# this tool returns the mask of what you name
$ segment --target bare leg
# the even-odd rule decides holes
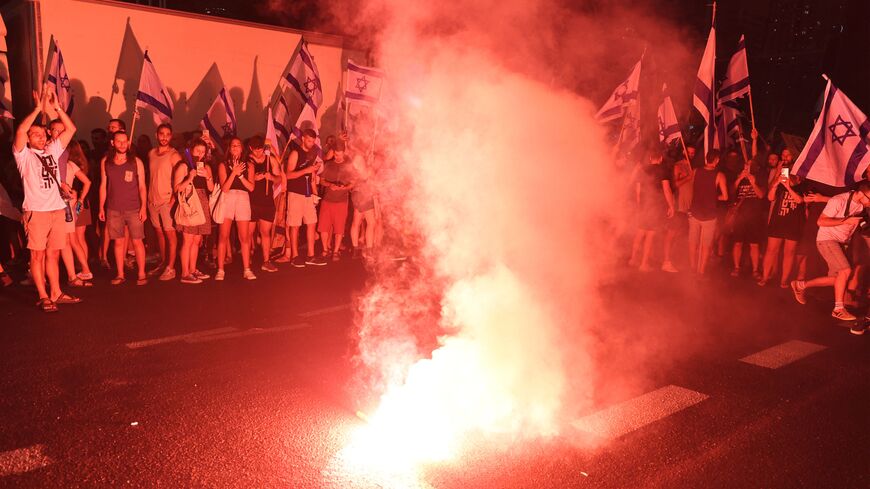
[[[76,275],[74,263],[74,259],[73,252],[70,241],[69,235],[67,235],[66,245],[64,247],[61,251],[60,255],[67,273],[68,281],[72,281],[76,279]]]
[[[640,269],[649,269],[649,260],[655,237],[657,231],[645,231],[644,234],[643,249],[643,253],[640,266]]]
[[[360,227],[364,216],[364,212],[355,211],[353,216],[350,233],[351,241],[353,248],[356,249],[359,247],[359,239]]]
[[[733,246],[733,250],[732,250],[734,270],[739,270],[742,258],[743,243],[739,242],[735,242]]]
[[[189,266],[190,258],[190,251],[193,239],[192,235],[186,233],[182,233],[182,243],[180,255],[180,260],[181,276],[184,277],[190,275],[191,271]]]
[[[374,210],[369,210],[364,213],[366,228],[365,233],[366,247],[369,251],[374,248],[375,244],[376,219],[375,212]]]
[[[767,242],[767,246],[764,258],[762,283],[770,280],[772,276],[775,263],[777,259],[783,242],[783,238],[769,237]]]
[[[59,260],[60,250],[47,249],[45,256],[45,274],[47,277],[52,300],[56,300],[62,293],[62,292],[59,280]]]
[[[259,228],[260,240],[261,240],[260,244],[262,251],[264,263],[270,261],[271,245],[271,238],[273,230],[272,222],[260,220],[257,224]]]
[[[315,254],[315,248],[316,230],[315,225],[310,224],[306,224],[307,252],[307,257],[313,257]]]
[[[326,256],[330,251],[330,234],[325,232],[321,232],[320,234],[321,238],[321,242],[323,246],[323,255]]]
[[[39,299],[49,298],[46,289],[46,250],[30,250],[31,254],[30,265],[32,278],[39,295]]]
[[[132,247],[135,254],[135,258],[138,270],[138,276],[137,278],[141,280],[146,278],[145,266],[146,262],[146,255],[144,243],[144,239],[132,239],[131,237]]]
[[[125,274],[125,258],[127,247],[126,238],[122,237],[114,240],[114,254],[116,262],[116,267],[117,273],[116,278],[124,278]]]
[[[217,245],[217,267],[218,271],[223,271],[229,244],[232,221],[228,220],[225,220],[219,224],[219,233]]]
[[[87,226],[77,226],[76,231],[77,239],[80,245],[83,252],[83,263],[82,261],[83,271],[86,273],[91,272],[88,264],[86,270],[85,267],[88,262],[89,258],[89,249],[86,236]]]
[[[243,269],[246,270],[250,269],[251,255],[251,241],[252,239],[250,231],[251,229],[249,221],[237,221],[236,226],[240,243],[242,259]]]
[[[70,246],[82,269],[82,273],[87,274],[92,273],[89,267],[85,241],[79,239],[78,232],[69,233],[69,238]],[[77,228],[83,230],[85,227]]]
[[[749,243],[750,252],[750,256],[751,262],[753,269],[753,274],[757,274],[760,273],[760,248],[759,244],[755,243]]]
[[[688,245],[688,252],[691,269],[697,273],[699,270],[698,266],[700,235],[700,225],[693,223],[690,219],[688,238],[687,237]]]
[[[667,229],[664,239],[663,252],[663,262],[667,263],[671,262],[671,254],[673,242],[675,238],[676,234],[676,229]]]
[[[168,266],[166,238],[163,229],[159,226],[153,226],[158,246],[158,250],[161,261],[160,265],[156,268],[160,269]]]
[[[199,250],[203,240],[203,235],[193,235],[189,255],[189,274],[193,274],[193,273],[197,268],[197,262]]]
[[[795,254],[797,246],[797,241],[785,240],[783,251],[783,256],[782,273],[781,284],[788,284],[795,259]]]
[[[176,231],[173,229],[171,230],[166,230],[164,231],[167,241],[167,259],[165,263],[166,268],[173,269],[175,268],[178,240]]]

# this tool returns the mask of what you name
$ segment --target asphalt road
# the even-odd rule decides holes
[[[76,291],[86,300],[49,316],[34,309],[32,291],[19,285],[0,291],[0,487],[192,487],[239,488],[400,487],[475,488],[661,487],[870,488],[870,369],[868,350],[869,333],[858,337],[832,322],[825,302],[797,306],[787,292],[725,277],[700,283],[688,276],[636,275],[626,272],[604,287],[614,317],[597,329],[602,338],[600,396],[594,408],[576,414],[575,430],[555,439],[510,443],[482,440],[455,462],[425,467],[409,479],[362,473],[343,464],[339,456],[351,430],[361,424],[346,386],[352,372],[352,303],[366,282],[366,272],[357,261],[317,268],[288,269],[246,283],[232,271],[225,282],[191,286],[172,283],[111,287],[101,278],[93,289]],[[615,392],[604,387],[612,379],[634,378],[636,382]],[[602,442],[592,447],[582,442],[594,431]]]

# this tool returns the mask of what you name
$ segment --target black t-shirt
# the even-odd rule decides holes
[[[307,196],[312,195],[312,174],[306,174],[299,177],[287,180],[287,191]],[[297,152],[299,156],[295,167],[290,171],[298,171],[313,166],[318,155],[317,149],[313,148],[306,152],[298,145],[294,145],[291,150]]]
[[[665,201],[663,191],[662,182],[666,181],[672,184],[672,171],[669,171],[665,164],[648,164],[641,171],[639,177],[641,188],[641,205],[664,205]]]

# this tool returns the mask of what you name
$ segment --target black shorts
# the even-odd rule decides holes
[[[733,228],[731,234],[732,241],[736,243],[742,243],[759,244],[766,239],[766,224],[764,219],[764,215],[758,212],[751,210],[752,211],[739,212],[735,219]]]
[[[251,205],[251,221],[266,221],[270,222],[274,221],[276,210],[274,204],[268,205],[269,204],[253,203]]]

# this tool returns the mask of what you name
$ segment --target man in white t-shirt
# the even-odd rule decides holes
[[[861,181],[855,191],[840,194],[830,198],[817,222],[819,226],[816,242],[819,252],[828,265],[829,275],[806,281],[797,280],[790,283],[796,299],[801,304],[806,304],[805,289],[812,287],[834,287],[834,308],[831,314],[834,318],[845,321],[852,321],[857,318],[844,308],[844,301],[846,286],[853,268],[843,250],[863,219],[865,207],[870,207],[870,181]]]
[[[66,242],[65,210],[66,204],[61,195],[58,160],[73,137],[76,130],[74,123],[63,111],[51,90],[45,89],[41,104],[23,119],[16,131],[13,146],[13,152],[17,167],[22,178],[25,196],[23,203],[23,222],[27,239],[27,245],[31,252],[31,273],[39,295],[38,307],[45,312],[57,311],[57,304],[77,303],[81,300],[64,293],[60,289],[58,262],[59,255]],[[42,108],[56,111],[66,130],[49,144],[45,127],[34,124]],[[47,275],[51,294],[47,293],[45,281]]]

